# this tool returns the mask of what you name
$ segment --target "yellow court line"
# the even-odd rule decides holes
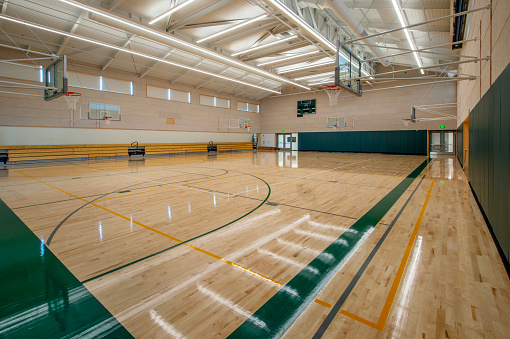
[[[342,310],[339,312],[380,331],[384,330],[390,312],[406,266],[413,246],[416,239],[419,228],[434,185],[435,180],[432,180],[432,182],[413,231],[410,238],[394,280],[389,293],[378,320],[376,324],[353,314],[347,311]]]
[[[314,301],[319,304],[325,307],[330,308],[332,307],[332,305],[319,299],[315,299]]]
[[[65,191],[29,175],[15,169],[13,170],[21,174],[39,182],[57,190],[80,200],[90,204],[112,214],[129,221],[135,224],[180,243],[184,242],[179,239],[150,227],[132,219],[91,202],[85,199],[79,197],[71,193]],[[191,248],[216,259],[258,277],[270,282],[280,287],[282,287],[284,284],[270,278],[247,268],[200,248],[187,243],[185,245]],[[314,300],[320,304],[327,307],[331,307],[331,305],[318,299]]]

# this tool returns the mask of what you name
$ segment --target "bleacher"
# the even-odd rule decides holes
[[[103,145],[49,145],[27,146],[0,146],[0,148],[8,151],[9,162],[48,160],[95,158],[116,157],[127,157],[129,145],[119,144]],[[145,154],[149,155],[164,154],[180,154],[206,152],[208,143],[174,143],[170,144],[139,144],[140,147],[145,147]],[[233,142],[231,143],[215,143],[219,152],[252,150],[252,142]]]

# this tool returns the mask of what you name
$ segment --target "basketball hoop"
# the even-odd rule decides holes
[[[338,130],[338,126],[336,125],[332,125],[332,126],[336,132]]]
[[[405,126],[408,126],[411,121],[411,119],[402,119],[403,122]]]
[[[65,94],[65,98],[68,104],[68,108],[71,110],[76,110],[77,106],[77,102],[81,96],[81,94],[76,92],[67,92],[69,93]]]
[[[337,105],[337,99],[342,89],[343,88],[333,85],[329,86],[325,86],[324,89],[327,94],[329,98],[329,105],[332,106]]]
[[[251,126],[246,126],[244,127],[248,130],[246,131],[250,131],[251,130]]]
[[[104,115],[103,120],[106,121],[106,124],[109,125],[111,121],[112,117],[105,116]]]

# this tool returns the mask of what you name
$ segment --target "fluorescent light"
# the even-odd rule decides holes
[[[295,80],[302,80],[316,78],[325,76],[329,76],[334,75],[334,72],[325,72],[327,73],[323,73],[307,76],[296,78],[293,79]]]
[[[282,42],[290,40],[296,38],[296,36],[292,36],[282,39],[263,45],[261,45],[254,47],[241,51],[235,53],[230,56],[235,56],[257,50],[267,47],[275,45]]]
[[[421,60],[418,54],[415,50],[416,50],[416,47],[412,38],[410,34],[409,28],[405,28],[404,31],[405,34],[409,44],[411,48],[414,52],[413,53],[415,59],[419,67],[423,67]],[[392,0],[393,6],[394,8],[401,25],[403,27],[407,26],[407,25],[403,16],[402,10],[397,2],[397,0]],[[425,74],[424,70],[422,69],[420,70],[421,74]]]
[[[280,92],[270,89],[235,79],[227,77],[203,70],[198,69],[153,56],[143,53],[135,51],[122,47],[117,46],[91,39],[80,36],[55,29],[21,20],[0,14],[0,19],[4,19],[9,21],[18,23],[50,32],[71,37],[75,39],[106,47],[131,54],[136,55],[178,67],[215,77],[249,86],[279,94]]]
[[[231,31],[239,28],[249,24],[262,18],[267,17],[267,14],[264,14],[248,20],[243,21],[239,24],[233,26],[219,32],[215,33],[211,35],[198,40],[197,39],[197,43],[201,43],[202,42],[218,36]]]
[[[328,84],[333,83],[335,82],[334,78],[333,80],[325,80],[313,83],[310,83],[309,86],[313,86],[317,85]]]
[[[154,29],[146,27],[143,25],[135,23],[131,21],[120,18],[98,9],[70,0],[58,0],[69,5],[77,7],[123,24],[127,25],[145,32],[195,50],[211,56],[253,71],[254,72],[281,82],[285,82],[305,89],[310,91],[309,87],[293,81],[291,80],[245,63],[240,61],[237,59],[225,56],[217,52],[208,49],[197,44],[185,41],[168,34],[160,32]]]
[[[196,0],[188,0],[176,6],[165,12],[159,16],[148,22],[150,23],[151,25],[163,18],[173,13],[178,10],[179,10],[192,2]]]
[[[325,61],[316,62],[309,64],[300,63],[280,68],[277,71],[278,74],[283,73],[306,69],[325,65],[333,64],[336,62],[332,60],[327,60]]]
[[[315,54],[321,52],[316,50],[317,51],[313,51],[305,53],[299,54],[292,56],[271,61],[258,64],[257,65],[257,66],[261,66],[269,64],[278,63],[284,61],[290,60],[304,56]]]

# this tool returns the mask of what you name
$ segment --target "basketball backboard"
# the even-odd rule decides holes
[[[358,78],[362,76],[361,60],[348,48],[338,42],[337,56],[335,70],[335,85],[343,88],[357,95],[362,96],[362,85],[360,79],[352,80],[354,78]]]
[[[44,89],[44,99],[47,101],[59,97],[68,93],[67,63],[67,57],[64,55],[63,57],[57,60],[45,68],[44,73],[44,79],[46,87],[50,87],[53,89]]]

